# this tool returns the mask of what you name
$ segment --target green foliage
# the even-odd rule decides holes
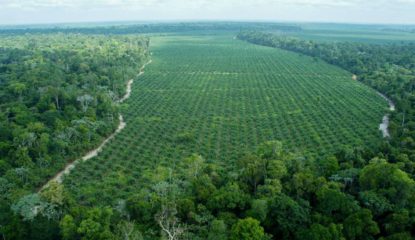
[[[209,208],[213,210],[235,210],[235,211],[244,209],[247,204],[249,197],[249,195],[243,192],[240,188],[238,184],[230,182],[216,191],[211,197],[208,202]]]
[[[79,226],[77,230],[78,234],[80,234],[81,238],[86,240],[99,239],[113,239],[113,235],[110,230],[110,219],[112,215],[112,210],[107,208],[99,209],[101,208],[95,208],[88,211],[86,215],[86,218],[81,221]]]
[[[379,227],[376,222],[372,220],[372,215],[370,211],[366,209],[362,209],[346,218],[344,221],[344,234],[347,239],[354,240],[365,240],[374,239],[374,236],[380,233]]]
[[[125,240],[142,240],[144,239],[141,233],[137,228],[137,227],[134,222],[123,221],[117,224],[116,234],[117,232],[116,239]]]
[[[359,210],[359,206],[357,202],[353,198],[353,197],[349,195],[342,192],[336,185],[330,186],[325,185],[317,191],[316,196],[317,194],[317,209],[321,212],[328,216],[332,216],[338,220],[344,219],[352,213]]]
[[[268,162],[267,169],[267,177],[271,179],[280,179],[286,176],[288,172],[284,162],[279,160],[272,160]]]
[[[259,221],[256,220],[252,218],[247,218],[245,219],[239,220],[232,228],[231,232],[231,236],[230,239],[233,240],[263,240],[265,236],[264,231],[264,230],[260,225]]]
[[[281,193],[283,188],[280,180],[276,179],[267,179],[266,181],[265,179],[264,185],[262,185],[258,186],[257,196],[259,197],[266,198],[272,198]]]
[[[365,207],[371,210],[374,215],[379,216],[392,210],[393,210],[393,204],[390,203],[385,197],[380,195],[375,192],[377,191],[363,191],[359,193],[359,196],[360,200]]]
[[[155,203],[153,203],[149,192],[141,192],[141,193],[131,196],[127,201],[127,208],[132,218],[144,223],[149,222],[151,222],[156,211],[155,206],[154,208]]]
[[[410,214],[407,209],[402,209],[394,213],[392,213],[387,217],[383,226],[386,232],[391,234],[404,232],[410,230],[414,220],[410,218]]]
[[[63,240],[66,240],[75,239],[77,235],[77,227],[72,216],[70,215],[65,215],[61,221],[60,222],[61,235]]]
[[[204,161],[205,161],[202,156],[198,155],[192,155],[192,156],[185,159],[184,158],[183,164],[187,165],[187,171],[186,171],[190,176],[188,177],[192,178],[195,178],[199,176],[202,172],[203,171]]]
[[[223,220],[215,220],[211,223],[208,236],[208,240],[227,240],[228,238],[228,232],[227,227]]]
[[[315,173],[310,169],[306,169],[303,171],[299,171],[294,173],[291,180],[291,184],[289,186],[294,194],[300,197],[302,197],[306,199],[311,199],[320,188],[326,184],[326,179],[322,177],[317,177]]]
[[[384,238],[380,238],[380,240],[412,240],[413,238],[409,232],[405,232],[403,233],[399,233],[393,234]]]
[[[258,156],[264,159],[280,159],[283,153],[283,146],[282,142],[278,141],[267,141],[259,146],[258,149]]]
[[[40,193],[42,197],[43,198],[47,201],[52,204],[59,205],[63,205],[65,200],[64,197],[65,197],[64,194],[65,194],[63,185],[60,184],[56,182],[51,182],[46,189],[45,189]]]
[[[206,203],[210,198],[216,190],[216,188],[211,179],[208,175],[203,175],[192,181],[193,189],[196,199],[203,203]]]
[[[259,184],[264,181],[265,176],[266,172],[266,167],[263,160],[259,157],[254,155],[248,155],[244,157],[238,162],[238,169],[240,169],[243,180],[247,182],[254,193],[256,193],[257,188],[258,184]]]
[[[316,162],[316,167],[317,165],[318,170],[317,170],[319,174],[326,177],[327,178],[331,176],[336,173],[339,169],[339,166],[337,158],[334,156],[329,156],[331,157],[322,158],[318,158]]]
[[[286,238],[293,238],[298,229],[310,222],[310,210],[308,205],[303,201],[296,201],[285,194],[281,194],[273,199],[272,200],[268,207],[269,211],[265,224],[266,229],[275,236]]]
[[[26,221],[32,221],[39,215],[45,216],[50,219],[55,218],[59,215],[59,213],[56,206],[43,200],[39,194],[29,194],[21,198],[14,204],[11,207],[14,213],[18,214]]]
[[[247,211],[247,215],[248,215],[253,218],[259,220],[257,221],[263,222],[266,220],[268,212],[268,201],[266,200],[260,199],[256,199],[252,201],[251,205],[251,209]]]
[[[415,192],[415,181],[409,177],[407,173],[399,169],[398,165],[388,163],[384,161],[372,161],[369,165],[362,169],[359,180],[361,186],[363,190],[372,190],[381,197],[386,198],[391,204],[396,204],[400,207],[410,206],[414,206]]]
[[[327,227],[320,224],[312,224],[310,228],[306,230],[302,230],[299,235],[300,235],[299,239],[308,240],[345,240],[342,233],[342,226],[340,225],[331,224]]]
[[[177,142],[181,143],[185,143],[193,141],[194,139],[193,133],[189,132],[181,132],[183,133],[179,133],[176,138]]]

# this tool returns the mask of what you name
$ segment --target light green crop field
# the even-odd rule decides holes
[[[134,82],[131,98],[127,100],[123,113],[127,124],[126,128],[109,143],[97,157],[81,164],[63,182],[83,203],[100,204],[124,198],[133,190],[141,187],[146,178],[145,171],[156,169],[158,165],[171,165],[194,153],[200,154],[207,160],[221,163],[229,167],[242,153],[254,150],[257,145],[269,140],[281,140],[291,151],[298,151],[313,155],[331,153],[345,144],[372,144],[382,138],[378,127],[387,108],[387,102],[368,87],[353,80],[351,74],[338,68],[302,55],[282,50],[254,45],[237,40],[230,36],[167,36],[152,38],[152,63],[148,65],[143,75]]]
[[[304,39],[323,42],[355,42],[366,43],[383,44],[387,43],[392,44],[409,43],[415,41],[415,32],[412,32],[400,30],[395,26],[385,26],[355,25],[321,24],[305,24],[302,31],[290,33],[290,35]]]

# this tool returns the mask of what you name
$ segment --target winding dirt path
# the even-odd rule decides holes
[[[389,120],[390,114],[388,113],[383,117],[382,122],[379,126],[379,129],[382,133],[384,138],[389,138],[390,136],[389,129]],[[396,108],[394,102],[385,95],[379,92],[377,92],[378,94],[379,95],[387,101],[389,105],[389,108],[390,112],[396,111],[395,110]]]
[[[79,163],[87,161],[95,157],[100,153],[107,143],[111,140],[120,132],[127,126],[122,115],[120,113],[119,118],[119,124],[117,128],[114,133],[113,133],[108,137],[96,148],[90,151],[85,155],[81,158],[70,163],[61,171],[56,174],[56,175],[40,188],[40,191],[48,187],[51,182],[62,183],[64,176],[70,173]],[[132,85],[135,79],[132,79],[127,82],[127,86],[125,95],[121,99],[117,101],[118,105],[122,103],[130,97],[132,90]],[[140,73],[136,76],[138,77],[144,74],[144,68],[153,61],[151,60],[145,64],[140,68]]]
[[[389,128],[390,118],[390,113],[387,113],[387,114],[383,116],[382,121],[379,126],[379,130],[382,132],[384,138],[390,138]],[[395,111],[396,108],[394,102],[385,95],[380,92],[376,90],[375,90],[377,94],[387,101],[389,105],[389,111],[391,112]],[[358,76],[354,74],[353,73],[352,78],[354,81],[358,80]]]
[[[130,97],[132,89],[132,84],[134,83],[134,79],[132,79],[127,82],[127,86],[125,95],[119,100],[116,102],[121,103],[122,103]],[[140,71],[136,78],[137,78],[144,74],[144,70],[147,65],[152,63],[152,60],[150,60],[150,61],[144,64],[140,70]]]

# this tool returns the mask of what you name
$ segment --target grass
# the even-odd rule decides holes
[[[171,165],[194,153],[200,154],[207,160],[221,163],[225,166],[230,166],[244,152],[251,151],[260,143],[270,140],[281,140],[290,150],[305,152],[310,155],[329,154],[345,144],[372,144],[382,138],[378,127],[388,106],[386,102],[371,89],[360,83],[352,80],[352,74],[312,58],[281,50],[249,44],[235,39],[231,36],[168,36],[152,38],[153,63],[147,66],[145,74],[134,82],[132,96],[126,103],[128,107],[123,114],[128,126],[105,147],[104,151],[96,158],[81,164],[66,178],[65,184],[77,197],[81,203],[99,204],[110,203],[126,197],[132,192],[140,188],[146,180],[146,171],[155,171],[160,164]]]

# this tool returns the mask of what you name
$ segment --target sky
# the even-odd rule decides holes
[[[415,0],[0,0],[0,25],[51,23],[92,22],[125,21],[154,21],[183,20],[235,20],[264,21],[311,22],[373,23],[410,24],[415,24]]]

